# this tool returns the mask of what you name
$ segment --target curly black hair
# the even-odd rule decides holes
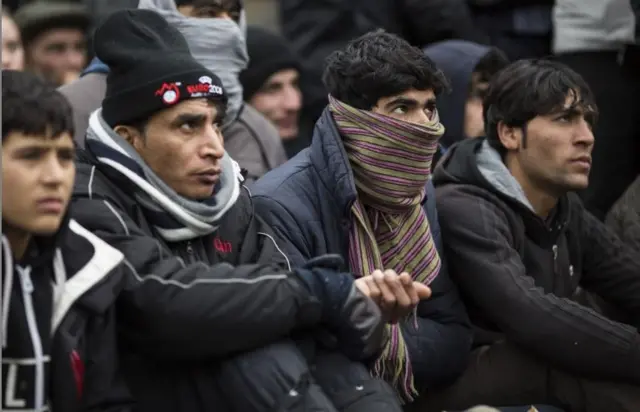
[[[366,34],[349,42],[345,48],[334,52],[327,58],[323,81],[329,93],[337,99],[359,109],[370,110],[375,106],[380,98],[397,95],[410,89],[425,90],[430,89],[439,94],[449,89],[449,85],[443,73],[437,69],[436,64],[418,48],[414,47],[400,37],[382,30],[378,30]]]

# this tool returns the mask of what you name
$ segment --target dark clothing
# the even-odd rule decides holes
[[[434,178],[441,226],[452,276],[460,288],[477,331],[476,345],[490,344],[502,339],[527,351],[553,367],[586,378],[598,380],[625,381],[636,385],[640,383],[640,262],[634,253],[624,245],[595,218],[585,210],[574,194],[562,196],[557,207],[546,221],[534,213],[520,186],[503,164],[499,154],[482,139],[469,139],[453,147],[436,170]],[[624,311],[632,320],[630,324],[615,322],[576,302],[584,291],[592,292]]]
[[[116,341],[115,301],[124,285],[124,277],[129,271],[123,264],[122,254],[88,232],[74,221],[65,221],[57,235],[49,238],[34,238],[24,258],[14,264],[8,242],[3,238],[2,258],[3,262],[2,282],[3,296],[2,403],[0,410],[5,411],[45,410],[47,404],[54,411],[77,412],[81,411],[116,412],[130,411],[133,401],[122,378]]]
[[[311,147],[304,150],[286,164],[266,175],[256,183],[252,190],[257,212],[270,224],[292,265],[298,265],[315,256],[326,254],[338,254],[348,261],[349,228],[352,223],[350,208],[356,198],[356,189],[354,180],[340,136],[330,112],[326,110],[316,126]],[[418,309],[417,329],[411,320],[403,324],[403,334],[409,350],[414,374],[421,389],[453,380],[466,365],[470,342],[470,334],[466,314],[455,287],[448,276],[445,264],[431,286],[433,293],[431,298],[421,303]],[[424,205],[436,245],[441,252],[441,242],[433,188],[429,182]],[[444,263],[444,254],[440,254]]]
[[[490,51],[489,47],[466,41],[450,40],[437,43],[424,48],[425,53],[445,75],[450,82],[451,92],[438,97],[438,113],[441,121],[445,126],[445,132],[439,143],[446,149],[454,143],[467,137],[464,132],[466,104],[469,95],[472,75],[478,62]]]
[[[606,222],[607,226],[615,233],[616,233],[625,244],[633,248],[640,254],[640,177],[638,177],[627,189],[621,198],[616,202],[607,215]]]
[[[281,342],[290,334],[317,328],[320,321],[325,319],[323,306],[338,308],[341,304],[331,300],[341,299],[348,285],[346,275],[321,269],[289,271],[287,259],[279,249],[268,227],[253,212],[252,201],[244,187],[236,203],[224,216],[213,234],[187,241],[167,243],[154,230],[142,207],[131,194],[135,192],[129,181],[97,164],[90,153],[81,153],[74,191],[74,214],[95,233],[123,252],[131,266],[139,273],[146,288],[133,288],[123,302],[122,334],[125,349],[123,354],[127,379],[138,402],[137,411],[152,412],[186,410],[190,411],[251,412],[238,404],[257,406],[257,410],[296,411],[302,405],[332,412],[334,408],[310,377],[310,369],[295,344]],[[319,291],[309,280],[312,273],[336,286]],[[336,313],[332,316],[349,316],[356,313],[372,321],[369,315],[352,306],[349,313]],[[265,375],[257,375],[256,370],[263,366]],[[372,331],[372,344],[380,345]]]

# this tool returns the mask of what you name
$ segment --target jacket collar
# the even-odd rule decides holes
[[[349,162],[341,137],[331,113],[327,107],[323,112],[315,127],[309,154],[312,166],[318,171],[319,178],[332,195],[334,202],[343,213],[345,217],[349,216],[351,206],[356,199],[357,193],[354,177]]]

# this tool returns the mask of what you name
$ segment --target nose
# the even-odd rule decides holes
[[[68,70],[76,71],[80,71],[83,69],[85,62],[85,55],[83,50],[73,49],[68,49],[66,57],[68,68]]]
[[[285,109],[289,111],[293,111],[297,112],[301,109],[302,101],[302,97],[301,93],[300,88],[293,86],[286,87],[283,101],[283,105]]]
[[[219,159],[223,157],[224,153],[224,143],[222,134],[219,128],[215,125],[211,125],[206,127],[205,142],[201,148],[201,156],[205,158],[207,157],[211,157],[215,159]]]
[[[590,147],[594,145],[595,141],[595,137],[591,126],[586,120],[582,119],[576,126],[575,135],[575,141],[580,144]]]
[[[57,156],[51,155],[45,167],[42,169],[41,178],[44,184],[51,187],[56,187],[62,184],[66,175],[68,166],[64,164],[59,160]]]

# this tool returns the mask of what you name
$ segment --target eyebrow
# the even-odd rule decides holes
[[[409,107],[414,107],[419,106],[419,102],[415,99],[404,97],[399,97],[394,99],[385,105],[386,108],[389,109],[397,105],[405,105]],[[436,104],[436,98],[432,97],[425,102],[424,107],[428,107],[428,106]]]
[[[205,121],[206,119],[206,115],[202,114],[185,113],[178,115],[171,123],[174,125],[180,125],[186,123],[201,123]]]

